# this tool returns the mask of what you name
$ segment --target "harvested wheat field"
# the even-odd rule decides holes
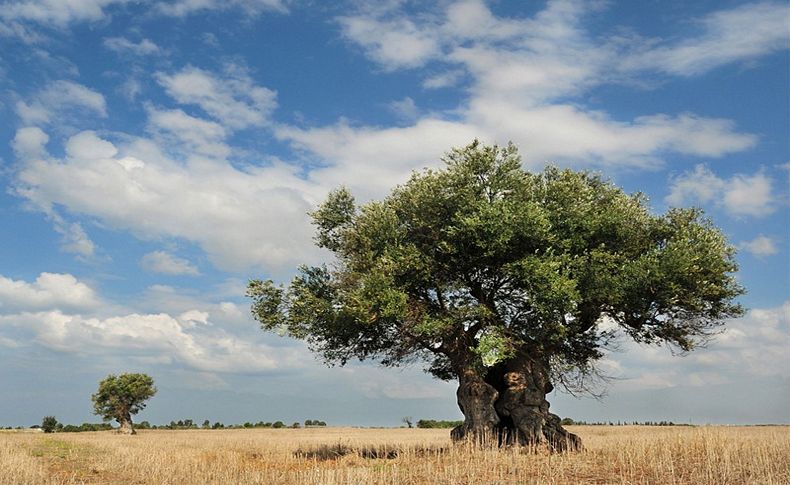
[[[137,436],[120,436],[111,432],[50,434],[19,432],[0,432],[0,484],[61,484],[84,483],[136,484],[257,483],[386,484],[415,483],[480,484],[528,483],[729,484],[789,484],[790,480],[790,426],[732,427],[575,426],[570,428],[585,440],[585,452],[557,455],[540,451],[479,449],[451,445],[447,430],[329,428],[325,429],[141,431]]]

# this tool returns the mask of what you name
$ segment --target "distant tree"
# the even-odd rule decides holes
[[[59,424],[55,416],[45,416],[42,420],[41,429],[46,433],[50,433],[54,432]]]
[[[413,418],[410,416],[406,416],[402,418],[402,422],[407,425],[408,428],[413,428]]]
[[[202,428],[207,429],[211,427],[211,424],[209,420],[207,418],[202,424]]]
[[[735,279],[735,250],[699,209],[672,208],[663,215],[653,212],[642,194],[628,194],[597,174],[552,168],[536,173],[525,172],[515,146],[486,146],[477,142],[449,152],[444,169],[418,172],[384,199],[357,206],[348,189],[336,189],[313,214],[317,244],[337,256],[331,267],[303,267],[287,288],[262,280],[250,280],[247,293],[253,300],[252,312],[263,328],[304,340],[329,363],[345,364],[350,359],[375,359],[391,367],[422,359],[435,377],[459,382],[456,397],[466,422],[451,432],[452,438],[482,440],[492,436],[524,444],[546,443],[554,449],[579,448],[580,439],[562,428],[559,417],[549,412],[548,393],[558,384],[573,392],[585,390],[615,326],[622,333],[644,344],[668,344],[687,352],[716,331],[725,319],[742,315],[744,309],[733,300],[744,292]]]
[[[272,424],[273,429],[274,428],[284,428],[285,426],[283,422],[281,421],[277,421]]]
[[[101,416],[105,421],[116,420],[119,424],[119,432],[125,434],[136,434],[130,417],[146,407],[146,401],[155,395],[157,390],[151,377],[145,374],[133,373],[125,373],[118,375],[110,375],[100,382],[98,390],[92,397],[94,405],[94,413]]]
[[[295,428],[300,428],[301,426],[299,422],[294,422],[291,426],[291,428],[297,429]]]

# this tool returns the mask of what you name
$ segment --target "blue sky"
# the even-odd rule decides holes
[[[92,420],[89,398],[99,379],[112,372],[139,371],[153,375],[160,391],[140,417],[157,423],[186,418],[229,422],[322,419],[332,424],[397,425],[402,417],[455,419],[454,384],[434,381],[417,367],[383,370],[369,363],[326,369],[300,343],[261,332],[250,318],[243,286],[252,276],[287,281],[298,264],[326,262],[328,256],[314,247],[306,213],[341,183],[363,200],[381,197],[416,169],[439,166],[443,152],[477,138],[489,143],[517,143],[526,169],[539,170],[548,163],[599,171],[629,192],[646,192],[656,213],[673,206],[700,206],[739,249],[740,280],[749,292],[740,300],[751,310],[705,348],[684,357],[620,340],[620,349],[607,354],[600,367],[613,378],[602,401],[557,394],[550,399],[556,413],[586,420],[661,420],[739,423],[790,422],[790,281],[788,192],[790,115],[790,10],[786,2],[446,1],[315,2],[295,0],[173,0],[164,2],[112,0],[1,0],[0,11],[0,325],[0,425],[30,425],[49,413],[68,423]]]

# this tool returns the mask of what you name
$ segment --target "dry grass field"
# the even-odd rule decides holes
[[[540,451],[476,449],[451,445],[447,430],[327,428],[323,429],[142,431],[136,436],[119,436],[111,432],[46,434],[27,432],[0,432],[0,484],[61,484],[86,483],[133,484],[244,484],[248,483],[363,484],[503,484],[507,483],[596,484],[790,484],[790,427],[693,427],[569,426],[585,440],[585,452],[556,455]]]

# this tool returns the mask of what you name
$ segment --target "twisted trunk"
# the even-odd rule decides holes
[[[549,404],[545,395],[553,390],[549,375],[549,367],[547,362],[520,355],[488,369],[484,379],[475,374],[459,377],[458,403],[466,419],[463,425],[454,429],[450,435],[456,440],[474,438],[479,442],[495,436],[499,444],[544,445],[555,451],[576,450],[581,449],[581,440],[575,435],[566,431],[561,425],[559,416],[549,412]]]
[[[133,427],[131,416],[130,412],[124,412],[117,418],[119,425],[118,433],[122,434],[131,435],[137,434]]]
[[[464,423],[451,431],[451,436],[454,441],[471,440],[481,443],[486,442],[496,435],[500,419],[495,408],[495,403],[499,394],[497,390],[483,379],[472,367],[461,370],[459,377],[459,387],[457,391],[457,401],[460,408],[465,417]]]

